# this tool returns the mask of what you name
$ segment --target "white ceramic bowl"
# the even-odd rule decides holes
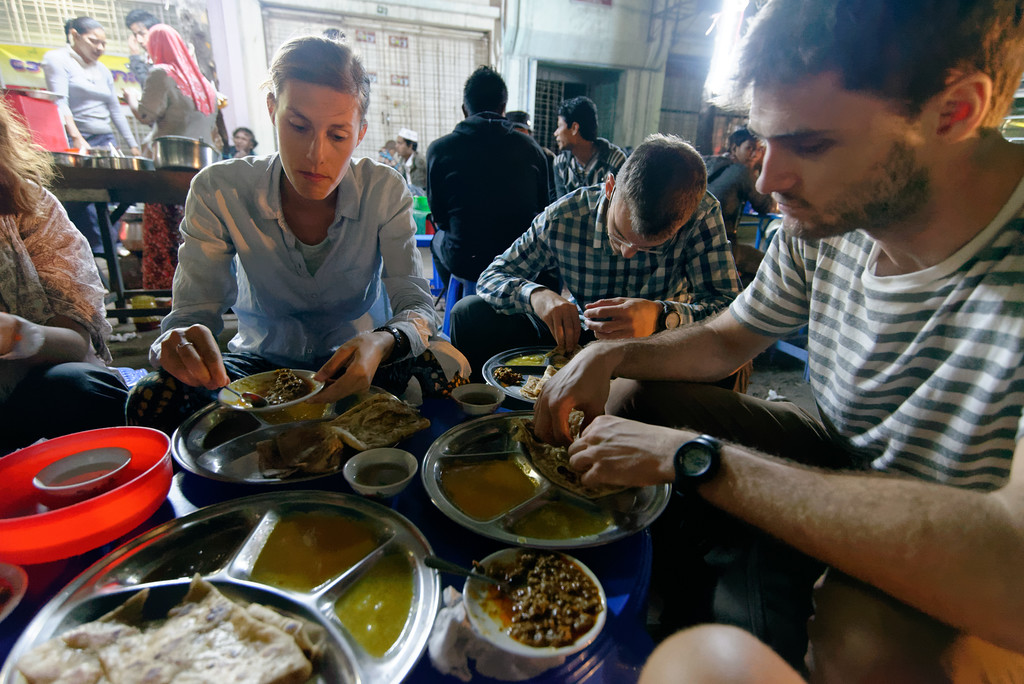
[[[607,618],[607,600],[603,587],[594,573],[578,560],[565,554],[559,554],[574,563],[593,581],[599,592],[601,608],[591,629],[577,638],[572,644],[560,647],[550,646],[537,647],[528,645],[512,638],[506,632],[506,627],[499,617],[497,608],[490,605],[493,585],[478,579],[468,578],[465,584],[463,594],[467,615],[476,632],[485,639],[506,652],[533,658],[547,658],[574,654],[591,644],[601,631]],[[486,572],[496,565],[511,563],[519,553],[551,553],[547,551],[517,548],[508,548],[496,552],[483,559],[481,563]]]
[[[321,390],[324,383],[313,380],[315,371],[291,369],[293,373],[307,382],[311,387],[309,392],[293,400],[276,404],[270,404],[261,408],[256,408],[249,405],[240,397],[224,389],[218,393],[217,399],[220,403],[233,409],[249,411],[256,413],[271,413],[294,406],[301,403]],[[265,396],[272,384],[276,371],[269,371],[241,378],[229,383],[229,387],[239,392],[253,392]]]
[[[472,383],[457,387],[452,391],[451,396],[465,413],[469,415],[484,415],[492,413],[502,404],[505,395],[499,388],[481,383]]]
[[[411,453],[397,448],[386,447],[366,450],[351,457],[346,463],[343,469],[344,478],[356,492],[368,496],[383,498],[395,496],[407,487],[418,470],[418,462]]]
[[[127,448],[111,446],[88,449],[63,457],[41,469],[34,477],[32,483],[46,498],[62,503],[71,503],[85,499],[113,488],[117,483],[118,474],[131,462],[131,453]]]

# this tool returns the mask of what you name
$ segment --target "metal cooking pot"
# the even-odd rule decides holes
[[[154,139],[152,143],[154,152],[154,163],[156,168],[200,169],[219,160],[219,155],[213,147],[199,140],[182,136],[163,136]]]
[[[154,161],[148,158],[131,156],[118,157],[110,156],[92,156],[86,165],[95,168],[116,169],[121,170],[150,171],[155,169]]]
[[[66,152],[51,152],[53,160],[56,165],[68,167],[77,167],[81,168],[90,166],[91,159],[89,155]]]

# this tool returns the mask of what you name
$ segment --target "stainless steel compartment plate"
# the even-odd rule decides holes
[[[258,413],[239,411],[214,402],[200,410],[184,421],[172,437],[172,455],[179,465],[190,472],[215,480],[237,483],[268,485],[290,484],[318,479],[340,473],[345,462],[355,451],[348,446],[336,471],[319,474],[297,474],[283,478],[264,475],[259,468],[256,445],[296,426],[334,418],[372,394],[387,393],[372,386],[367,392],[344,399],[326,408],[322,418],[289,422],[275,422],[275,414]]]
[[[317,491],[275,492],[209,506],[188,516],[160,525],[118,548],[85,571],[41,609],[14,646],[0,674],[1,684],[13,684],[24,681],[14,665],[25,652],[73,627],[99,618],[145,587],[151,589],[148,603],[166,610],[183,597],[193,574],[199,573],[230,598],[265,604],[322,626],[326,631],[326,649],[315,668],[311,683],[336,684],[347,682],[398,682],[405,678],[422,656],[440,603],[441,586],[438,574],[424,565],[424,557],[432,551],[428,541],[410,521],[388,508],[355,496]],[[380,544],[352,568],[308,593],[270,586],[251,579],[251,570],[274,526],[289,514],[322,513],[361,521],[373,530]],[[376,563],[397,553],[411,561],[413,589],[412,604],[403,631],[393,646],[379,659],[367,653],[343,626],[334,611],[335,601],[360,578],[372,573]]]
[[[532,412],[504,412],[480,418],[460,424],[442,435],[431,445],[424,458],[421,474],[424,486],[433,503],[448,517],[459,524],[486,537],[510,544],[537,548],[570,549],[602,545],[625,537],[645,528],[658,517],[668,504],[671,490],[669,485],[634,488],[593,500],[578,496],[549,482],[537,469],[533,468],[521,447],[511,436],[511,421],[518,417],[532,417]],[[511,460],[538,485],[531,498],[490,519],[481,520],[468,515],[455,504],[442,485],[442,471],[446,465],[474,462],[482,463],[488,460]],[[553,533],[542,536],[520,533],[525,520],[550,513],[555,518],[565,510],[607,521],[607,526],[595,533],[576,536]]]
[[[500,389],[505,395],[531,404],[535,403],[534,399],[523,396],[521,392],[521,384],[508,386],[501,383],[494,378],[494,372],[499,367],[508,365],[508,361],[520,356],[535,355],[543,355],[552,351],[552,347],[536,346],[534,347],[525,347],[508,350],[495,355],[485,362],[482,372],[485,382]],[[530,376],[525,376],[524,381]]]

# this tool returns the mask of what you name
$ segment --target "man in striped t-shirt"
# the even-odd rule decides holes
[[[773,242],[753,284],[726,311],[707,322],[647,338],[589,346],[549,383],[536,407],[538,435],[568,443],[567,414],[576,406],[593,421],[569,451],[585,482],[635,485],[671,482],[697,496],[684,497],[684,505],[709,517],[712,507],[768,534],[699,540],[732,547],[710,559],[718,582],[707,618],[744,625],[800,668],[798,623],[811,591],[798,576],[813,570],[793,548],[830,566],[816,599],[809,665],[821,681],[908,681],[878,673],[914,672],[918,682],[963,678],[963,663],[997,655],[1017,670],[969,674],[966,679],[1024,681],[1024,462],[1012,463],[1024,446],[1024,148],[1005,142],[996,131],[1024,71],[1024,2],[1017,0],[938,0],[928,3],[875,0],[771,0],[747,34],[737,81],[751,96],[750,127],[767,145],[758,191],[771,193],[784,217],[784,233]],[[802,325],[807,326],[811,381],[821,419],[794,408],[685,383],[720,378]],[[657,552],[680,562],[697,526],[686,519],[673,540],[656,537]],[[758,569],[729,586],[732,558]],[[677,430],[602,415],[606,411],[687,430]],[[704,431],[726,440],[694,439]],[[702,519],[701,529],[726,530]],[[746,609],[719,614],[728,604]]]

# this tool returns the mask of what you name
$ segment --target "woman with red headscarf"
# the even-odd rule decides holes
[[[126,99],[139,122],[155,127],[152,138],[166,136],[184,136],[212,144],[217,112],[217,94],[213,85],[204,77],[181,36],[170,26],[158,24],[150,28],[145,46],[154,66],[146,80],[141,98],[137,101],[126,92]],[[170,289],[177,262],[177,249],[180,242],[178,227],[184,210],[178,205],[147,204],[143,219],[144,247],[142,268],[144,289]]]

